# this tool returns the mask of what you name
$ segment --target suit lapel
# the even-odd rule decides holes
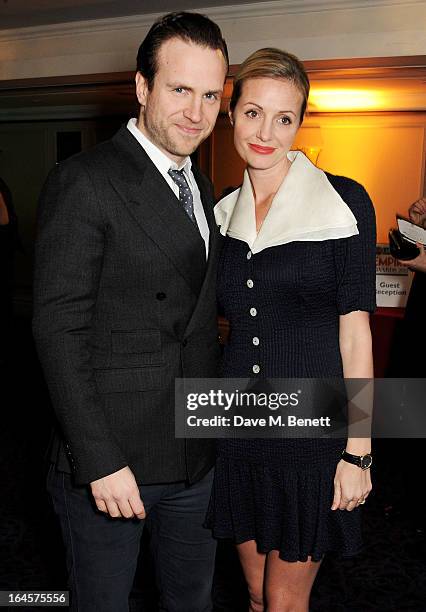
[[[189,336],[192,330],[196,327],[198,318],[202,310],[205,303],[205,299],[207,292],[211,289],[211,284],[216,282],[216,268],[219,239],[219,232],[217,227],[213,210],[214,206],[214,200],[213,195],[207,181],[197,168],[193,166],[193,172],[199,188],[203,206],[210,232],[209,239],[209,252],[204,280],[202,284],[197,303],[185,332],[185,336]]]
[[[199,294],[206,274],[205,249],[204,242],[197,229],[188,217],[180,203],[160,173],[139,144],[125,127],[116,134],[113,141],[118,153],[120,168],[120,177],[110,177],[111,183],[140,227],[156,243],[158,247],[170,260],[178,271],[184,278],[195,294]],[[211,222],[208,218],[209,228]]]

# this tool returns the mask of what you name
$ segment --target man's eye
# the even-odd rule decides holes
[[[172,91],[175,91],[177,93],[183,93],[185,91],[183,87],[177,87]]]
[[[217,94],[208,92],[210,93],[208,93],[205,94],[205,98],[210,101],[216,101],[218,98]]]

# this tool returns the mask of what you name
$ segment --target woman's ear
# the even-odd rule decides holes
[[[232,127],[234,124],[233,114],[231,110],[229,108],[228,112],[228,116]]]

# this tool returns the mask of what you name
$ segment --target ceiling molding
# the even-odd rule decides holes
[[[267,2],[250,3],[230,6],[206,8],[205,11],[208,15],[217,19],[237,19],[281,15],[301,13],[322,12],[340,10],[345,10],[391,6],[418,5],[424,5],[424,0],[274,0]]]
[[[273,0],[266,2],[260,2],[217,7],[207,7],[196,11],[203,13],[220,22],[226,21],[301,13],[321,12],[343,10],[369,9],[379,7],[424,5],[424,0]],[[0,30],[0,42],[4,42],[29,39],[63,37],[64,36],[108,31],[108,32],[132,28],[148,29],[155,20],[164,13],[150,13],[152,14],[135,15],[103,19],[96,19],[81,21],[74,21],[56,24]]]

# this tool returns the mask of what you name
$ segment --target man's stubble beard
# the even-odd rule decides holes
[[[141,110],[141,118],[146,132],[152,142],[170,154],[179,157],[185,157],[191,155],[198,147],[204,139],[199,140],[193,147],[188,142],[188,148],[183,151],[181,147],[184,145],[180,145],[170,138],[167,131],[167,127],[162,124],[151,120],[149,112],[147,112],[147,107],[145,110]]]

